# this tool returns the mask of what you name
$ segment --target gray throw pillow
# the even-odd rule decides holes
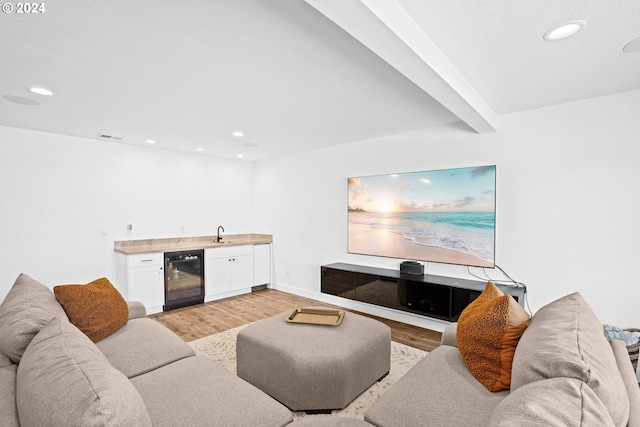
[[[119,371],[112,367],[93,342],[76,327],[64,319],[56,319],[50,321],[36,336],[26,350],[18,367],[17,378],[16,402],[21,425],[36,427],[40,426],[91,427],[105,426],[116,427],[134,426],[139,427],[151,426],[151,422],[143,399],[130,381]]]
[[[630,410],[628,394],[611,347],[605,337],[602,324],[582,296],[576,292],[554,301],[539,309],[534,315],[529,326],[523,334],[518,344],[513,360],[511,390],[516,390],[525,385],[543,379],[562,377],[574,378],[586,383],[604,404],[616,425],[627,425]]]
[[[56,300],[51,289],[25,274],[20,274],[0,306],[0,351],[14,363],[19,363],[23,353],[33,338],[40,330],[46,324],[54,317],[66,317],[64,310]]]

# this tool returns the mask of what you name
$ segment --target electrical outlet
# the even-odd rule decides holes
[[[105,226],[101,226],[101,236],[103,237],[108,236],[108,228]]]

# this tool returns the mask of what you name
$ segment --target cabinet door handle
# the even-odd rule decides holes
[[[152,259],[144,259],[139,262],[150,262],[154,260]]]

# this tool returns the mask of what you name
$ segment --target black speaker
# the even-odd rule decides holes
[[[400,264],[400,274],[419,275],[424,275],[424,267],[421,263],[414,261],[405,261]]]

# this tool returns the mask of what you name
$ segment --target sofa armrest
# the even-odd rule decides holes
[[[456,333],[457,331],[457,321],[446,326],[442,334],[441,343],[442,345],[446,345],[450,346],[457,347]]]
[[[640,389],[638,386],[638,381],[630,359],[627,348],[624,342],[619,340],[611,340],[609,342],[611,346],[619,369],[626,387],[630,406],[629,418],[627,426],[630,427],[636,427],[640,426]]]
[[[129,320],[137,318],[144,318],[147,316],[145,307],[141,302],[135,301],[128,301],[127,304],[128,304],[129,316],[128,318]]]

